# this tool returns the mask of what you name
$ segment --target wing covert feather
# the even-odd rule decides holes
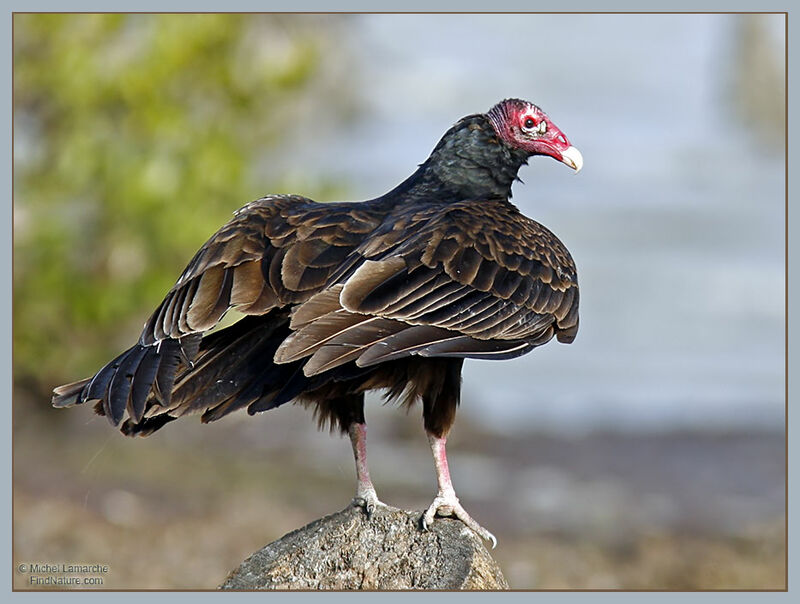
[[[340,299],[342,306],[350,312],[386,317],[412,324],[446,328],[479,340],[536,339],[552,324],[556,335],[567,337],[577,329],[578,286],[575,265],[563,244],[545,227],[523,216],[509,202],[482,202],[453,204],[440,212],[438,216],[399,245],[389,241],[382,252],[376,242],[371,242],[372,256],[360,264],[345,281]]]
[[[523,216],[507,201],[482,201],[423,208],[411,214],[399,214],[380,226],[332,275],[333,285],[296,307],[292,316],[292,333],[277,350],[276,362],[283,363],[308,358],[303,372],[311,376],[351,361],[363,367],[413,354],[425,356],[458,356],[474,358],[513,358],[556,337],[565,343],[574,339],[578,323],[578,287],[574,263],[563,244],[546,228]]]
[[[140,341],[144,345],[151,345],[163,340],[206,331],[214,327],[231,307],[245,314],[263,314],[276,307],[303,302],[326,286],[330,276],[353,250],[363,242],[364,235],[379,226],[382,215],[353,203],[320,204],[299,196],[270,196],[251,203],[236,212],[233,219],[216,232],[194,256],[164,300],[146,323]]]

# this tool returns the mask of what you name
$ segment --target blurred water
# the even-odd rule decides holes
[[[464,374],[464,411],[496,425],[571,430],[612,427],[632,429],[782,427],[784,415],[784,162],[782,149],[765,147],[752,130],[759,127],[758,115],[743,120],[730,101],[736,28],[739,17],[726,15],[365,15],[355,17],[351,46],[360,107],[358,121],[339,130],[307,129],[273,169],[299,169],[330,174],[352,184],[353,198],[369,198],[390,189],[423,161],[444,130],[462,115],[486,110],[501,98],[517,96],[538,102],[584,154],[585,167],[578,176],[550,159],[539,159],[520,172],[525,185],[515,185],[514,202],[526,213],[549,227],[568,245],[578,265],[581,288],[581,331],[571,347],[553,343],[517,360],[498,363],[468,361]],[[775,14],[766,22],[778,57],[783,55],[783,17]]]

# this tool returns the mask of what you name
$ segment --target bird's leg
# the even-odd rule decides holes
[[[457,518],[484,539],[492,542],[492,547],[496,547],[497,541],[494,535],[477,523],[464,509],[459,502],[452,484],[446,454],[446,434],[439,437],[428,431],[428,437],[434,459],[438,485],[438,493],[433,502],[424,513],[421,522],[424,531],[433,523],[435,515],[444,516],[452,516]]]
[[[362,423],[352,422],[348,428],[348,432],[351,442],[353,450],[355,462],[357,478],[357,491],[352,503],[357,506],[362,507],[369,518],[377,506],[386,506],[378,498],[370,477],[367,463],[366,440],[366,424]]]

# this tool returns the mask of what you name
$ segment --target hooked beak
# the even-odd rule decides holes
[[[540,135],[531,145],[533,154],[547,155],[565,164],[577,172],[581,170],[583,163],[582,155],[578,149],[572,145],[566,136],[549,118],[545,117],[541,123],[540,131]]]
[[[570,145],[567,149],[561,151],[562,162],[576,171],[575,173],[579,172],[583,165],[583,160],[582,155],[576,147]]]

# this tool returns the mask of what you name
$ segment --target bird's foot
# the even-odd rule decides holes
[[[354,497],[351,503],[354,507],[359,507],[363,508],[367,518],[371,518],[374,512],[377,507],[388,507],[387,505],[379,500],[374,490],[369,490],[357,493],[356,497]]]
[[[461,505],[455,494],[449,495],[443,495],[439,493],[421,518],[421,527],[425,532],[431,526],[434,520],[435,516],[446,517],[454,517],[462,521],[465,525],[476,533],[485,540],[492,542],[492,550],[497,546],[497,540],[494,535],[479,524],[469,515]]]

